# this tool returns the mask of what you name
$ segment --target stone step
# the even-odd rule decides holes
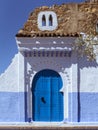
[[[0,126],[0,130],[98,130],[98,126],[72,126],[58,127],[43,127],[29,126]]]

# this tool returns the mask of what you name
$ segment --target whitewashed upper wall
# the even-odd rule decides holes
[[[17,92],[18,90],[18,54],[16,54],[12,61],[12,62],[4,73],[0,75],[0,92]]]
[[[98,92],[98,63],[96,61],[90,62],[92,61],[88,61],[84,58],[80,58],[79,60],[79,64],[78,67],[79,67],[78,71],[78,75],[81,75],[79,76],[78,76],[79,84],[80,92]],[[97,58],[98,60],[98,57]]]
[[[62,57],[25,57],[25,59],[23,55],[20,51],[14,58],[12,62],[8,68],[0,77],[0,91],[13,92],[21,92],[28,91],[27,89],[32,87],[32,84],[33,78],[38,71],[45,69],[51,69],[56,71],[61,75],[63,83],[63,90],[66,91],[73,92],[77,92],[78,90],[81,92],[98,92],[98,63],[96,62],[90,62],[83,58],[78,59],[76,54],[73,53],[71,57],[66,57],[68,56]],[[21,41],[19,45],[19,50],[22,46],[22,49],[25,45],[27,46],[25,49],[29,48],[28,43],[31,47],[32,41],[32,39],[23,39],[24,42],[26,42],[21,45],[22,43]],[[37,44],[34,46],[40,47],[38,46],[44,45],[47,47],[49,43],[49,45],[53,44],[54,47],[55,46],[60,45],[58,41],[62,42],[61,41],[60,39],[58,40],[57,38],[57,45],[52,43],[52,39],[50,43],[49,40],[46,45],[45,42],[48,41],[44,39],[43,38],[44,42],[41,41],[44,44]],[[61,43],[63,49],[63,46],[65,46],[63,42],[62,45]],[[67,49],[68,49],[71,47],[69,46]],[[68,43],[70,44],[69,40]],[[39,39],[37,40],[40,41]],[[36,43],[36,39],[35,42]]]

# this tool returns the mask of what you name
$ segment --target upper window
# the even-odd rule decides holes
[[[39,13],[38,16],[38,22],[37,20],[38,24],[38,28],[43,31],[46,30],[50,30],[51,31],[56,29],[57,27],[58,26],[56,13],[55,13],[52,11],[43,11]]]
[[[49,26],[53,26],[53,19],[51,14],[49,17]]]
[[[44,14],[42,17],[42,26],[46,26],[46,19]]]

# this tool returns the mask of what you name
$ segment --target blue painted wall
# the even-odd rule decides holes
[[[68,122],[98,122],[98,93],[83,92],[79,93],[73,92],[74,93],[69,93],[69,113]],[[26,99],[27,95],[26,93],[10,92],[0,92],[0,122],[22,122],[29,121],[29,119],[27,117],[27,104]]]
[[[75,93],[69,93],[69,117],[68,121],[75,122],[98,122],[98,93],[94,93],[86,92],[82,93],[84,92],[79,93],[73,92]]]
[[[21,91],[21,93],[15,92],[0,92],[0,122],[23,122],[27,120],[26,118],[26,114],[24,113],[26,113],[24,108],[26,104],[24,100],[24,98],[26,95],[26,93],[22,93]]]

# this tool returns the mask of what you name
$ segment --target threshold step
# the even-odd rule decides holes
[[[98,130],[98,126],[70,126],[56,127],[52,127],[54,126],[50,127],[43,127],[29,126],[0,126],[0,130]]]

